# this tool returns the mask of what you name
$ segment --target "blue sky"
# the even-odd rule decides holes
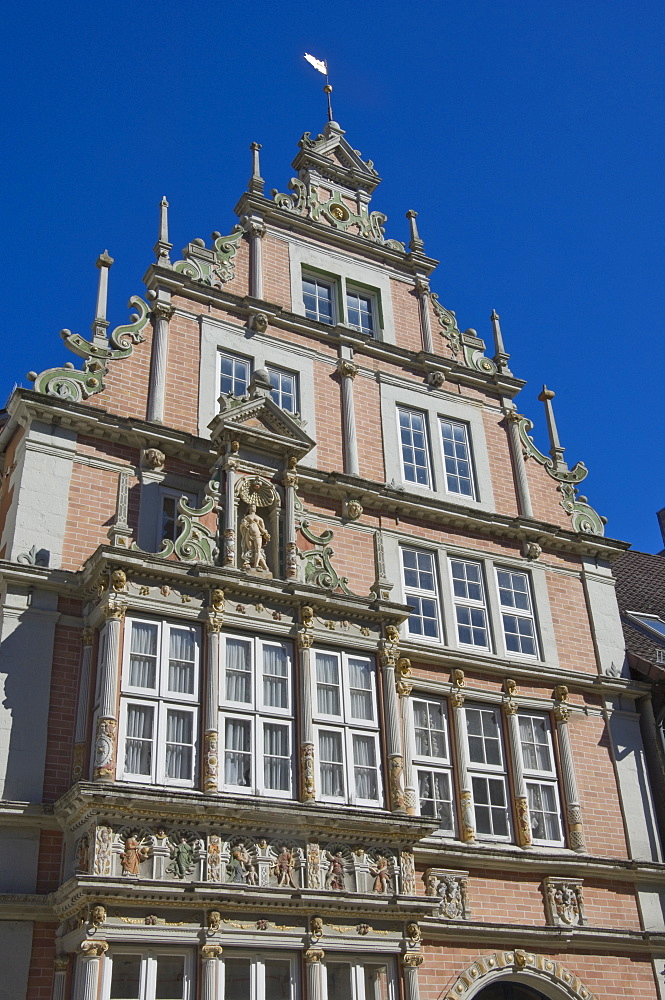
[[[417,3],[334,0],[278,4],[264,0],[125,2],[105,6],[77,2],[30,5],[6,0],[0,43],[2,138],[0,201],[5,257],[0,279],[0,334],[3,346],[0,394],[4,399],[30,368],[38,371],[67,359],[57,333],[64,326],[86,335],[93,317],[97,255],[106,247],[112,255],[110,320],[124,323],[128,295],[139,293],[157,234],[157,204],[164,193],[171,203],[171,238],[177,248],[214,230],[231,231],[234,206],[250,175],[249,142],[262,142],[262,172],[268,188],[286,189],[299,136],[324,126],[323,80],[301,57],[305,50],[329,61],[336,119],[384,178],[372,205],[388,214],[387,236],[407,239],[406,209],[415,208],[427,252],[441,261],[432,285],[463,328],[473,327],[489,341],[491,308],[499,311],[513,372],[529,382],[518,404],[536,423],[536,442],[546,450],[543,411],[536,399],[544,381],[556,391],[555,410],[568,461],[583,460],[591,471],[581,490],[609,521],[607,532],[649,552],[662,548],[654,512],[665,504],[662,470],[663,258],[663,110],[665,10],[661,2],[513,2]]]

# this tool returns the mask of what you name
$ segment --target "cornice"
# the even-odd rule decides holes
[[[14,802],[5,800],[0,803],[0,827],[15,827],[39,829],[59,830],[61,827],[54,813],[52,805],[21,802]]]

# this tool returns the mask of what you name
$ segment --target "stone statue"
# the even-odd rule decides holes
[[[283,844],[275,862],[271,867],[272,873],[277,876],[277,885],[280,887],[288,887],[297,888],[293,879],[293,873],[295,866],[295,862],[293,853]]]
[[[243,569],[250,569],[266,573],[270,572],[265,557],[264,550],[265,546],[270,539],[270,535],[266,529],[265,524],[261,516],[256,513],[257,509],[255,504],[249,504],[247,513],[240,523],[240,529],[242,549],[242,563]]]
[[[370,874],[374,876],[373,892],[385,894],[389,891],[391,883],[388,861],[384,855],[377,854],[374,864],[369,867]]]
[[[191,874],[194,868],[194,849],[187,839],[184,833],[179,836],[177,843],[170,845],[172,861],[167,867],[166,872],[180,879],[184,879]]]
[[[336,851],[334,855],[326,850],[325,857],[329,864],[329,867],[325,879],[325,889],[331,889],[337,891],[345,891],[346,887],[345,880],[345,862],[341,851]]]
[[[255,886],[258,885],[258,873],[250,855],[244,843],[239,843],[231,852],[232,858],[228,866],[228,870],[231,876],[229,881],[236,883],[242,883]]]
[[[124,876],[137,877],[140,875],[140,864],[148,858],[150,851],[149,847],[145,846],[144,841],[139,841],[134,835],[130,835],[125,839],[123,852],[120,855],[120,861]]]

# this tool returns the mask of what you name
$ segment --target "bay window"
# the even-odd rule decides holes
[[[527,792],[533,839],[535,843],[559,845],[563,844],[563,828],[557,778],[555,767],[550,723],[547,716],[520,711],[518,717],[522,762]]]
[[[118,778],[145,783],[166,783],[192,787],[194,781],[198,723],[200,636],[196,626],[131,618],[127,620],[122,675],[118,767]]]
[[[298,1000],[300,993],[298,986],[298,964],[296,956],[282,952],[269,953],[253,952],[230,952],[225,947],[223,961],[219,963],[224,982],[222,993],[224,1000]]]
[[[292,748],[293,744],[292,663],[290,646],[286,643],[254,637],[224,635],[223,640],[220,691],[220,738],[224,755],[220,778],[224,790],[250,794],[262,794],[280,797],[291,797],[293,786]]]
[[[412,703],[415,741],[415,758],[421,815],[439,818],[441,832],[454,834],[453,784],[448,729],[448,718],[445,702],[440,698],[414,696]]]
[[[392,960],[382,960],[365,956],[356,958],[347,958],[328,953],[325,960],[324,991],[324,1000],[396,1000],[397,994]]]
[[[371,658],[359,655],[320,650],[314,652],[312,689],[314,693],[314,718],[316,725],[316,754],[319,778],[318,787],[322,799],[366,805],[382,805],[382,792],[375,665]]]
[[[194,1000],[195,993],[193,979],[194,955],[189,951],[159,949],[143,950],[124,949],[110,951],[103,964],[102,989],[101,994],[104,1000]]]

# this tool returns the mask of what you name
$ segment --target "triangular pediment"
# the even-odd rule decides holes
[[[308,172],[353,191],[362,190],[370,194],[380,182],[380,178],[371,160],[364,161],[359,151],[354,149],[345,138],[344,130],[335,122],[328,122],[322,134],[313,139],[310,133],[305,133],[299,143],[301,149],[292,164],[301,177]]]
[[[298,419],[281,409],[269,395],[258,395],[248,399],[222,398],[221,403],[222,408],[209,425],[213,442],[217,447],[235,438],[242,440],[256,449],[272,453],[305,455],[314,447],[315,443],[305,432]]]

